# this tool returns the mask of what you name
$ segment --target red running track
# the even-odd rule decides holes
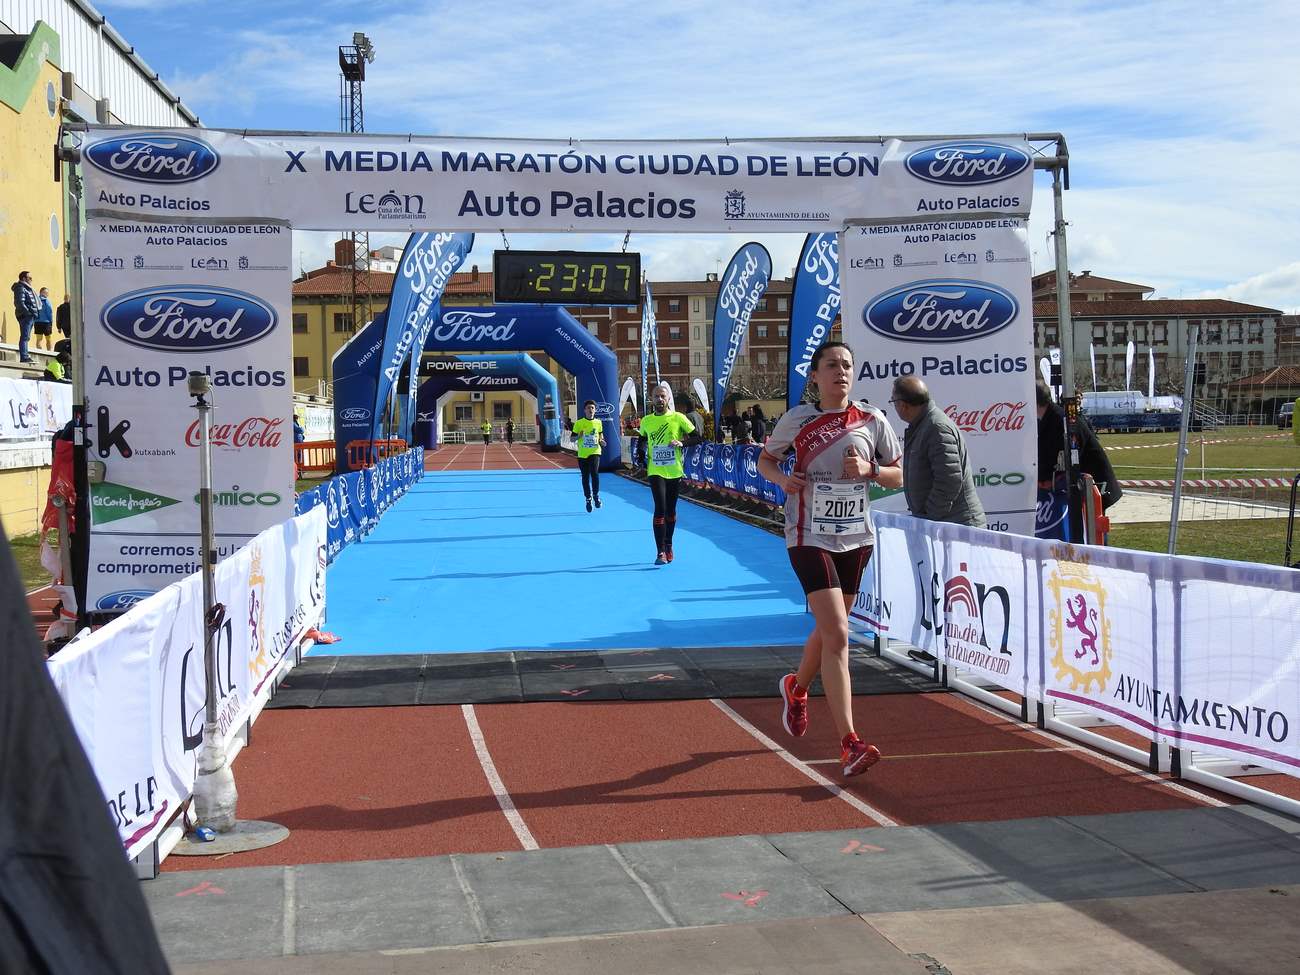
[[[536,445],[492,443],[485,447],[481,439],[464,444],[447,444],[425,454],[425,470],[430,472],[486,470],[492,471],[509,470],[540,470],[577,469],[575,456],[561,452],[544,452]]]
[[[940,823],[944,822],[1186,808],[1225,801],[1211,792],[1174,783],[1036,732],[952,693],[865,696],[854,700],[860,729],[883,748],[885,759],[840,795],[834,736],[822,699],[812,700],[812,728],[806,739],[790,739],[780,728],[778,700],[748,699],[721,702],[754,728],[748,730],[712,701],[506,704],[473,706],[267,711],[256,725],[253,743],[236,761],[240,819],[268,819],[291,828],[289,840],[269,849],[230,856],[221,866],[276,865],[472,853],[638,841]],[[209,859],[172,857],[164,863],[167,870],[211,868]],[[475,748],[468,715],[478,727],[490,762],[485,766]],[[487,768],[494,768],[501,785],[492,785]],[[517,815],[513,826],[503,804]]]

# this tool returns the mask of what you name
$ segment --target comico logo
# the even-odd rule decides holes
[[[90,145],[84,152],[85,157],[97,168],[111,175],[139,182],[169,184],[193,182],[213,172],[219,166],[219,154],[209,144],[197,138],[170,134],[139,134],[102,140]]]
[[[889,338],[922,342],[953,342],[979,338],[996,333],[1013,322],[1019,311],[1018,301],[1009,293],[991,285],[955,279],[942,279],[909,283],[879,295],[868,303],[862,313],[864,323],[872,330]]]
[[[1010,146],[992,143],[947,143],[916,150],[905,158],[905,168],[919,179],[942,185],[969,186],[988,184],[1008,179],[1020,173],[1033,162],[1024,150]]]
[[[175,286],[144,289],[123,295],[110,302],[101,313],[102,324],[110,333],[130,344],[159,351],[193,353],[226,350],[250,344],[271,332],[277,324],[276,312],[259,298],[231,289],[197,286]]]
[[[123,590],[101,596],[96,602],[95,606],[96,610],[108,612],[124,612],[145,599],[153,595],[153,592],[144,590]]]

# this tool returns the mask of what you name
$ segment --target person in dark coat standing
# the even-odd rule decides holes
[[[1066,416],[1061,406],[1053,402],[1050,388],[1040,380],[1036,385],[1036,408],[1038,419],[1038,463],[1037,480],[1040,488],[1054,490],[1057,475],[1065,473],[1064,454],[1066,442]],[[1096,434],[1083,416],[1076,419],[1075,428],[1079,451],[1076,474],[1085,473],[1091,475],[1101,495],[1103,510],[1108,510],[1121,499],[1123,492],[1110,461]],[[1071,486],[1070,507],[1070,540],[1083,540],[1082,508],[1077,488]]]
[[[35,321],[40,310],[40,305],[35,292],[31,285],[31,275],[29,271],[21,271],[17,281],[10,286],[13,295],[15,314],[19,327],[19,353],[21,362],[30,364],[34,361],[29,354],[29,345]]]
[[[908,376],[895,381],[891,401],[901,418],[908,424],[904,437],[904,491],[909,510],[915,517],[979,528],[986,527],[985,515],[976,491],[965,439],[957,425],[933,402],[925,384],[918,377]]]

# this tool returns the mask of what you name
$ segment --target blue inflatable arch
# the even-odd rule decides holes
[[[606,444],[601,457],[601,470],[609,470],[621,466],[622,445],[616,413],[618,392],[615,355],[563,307],[554,305],[497,305],[481,307],[442,308],[428,336],[423,351],[456,353],[467,352],[490,354],[539,350],[554,359],[576,379],[578,405],[591,398],[596,404],[596,416],[603,420]]]
[[[559,408],[559,393],[555,377],[527,354],[513,353],[496,355],[456,355],[437,362],[446,367],[427,377],[419,384],[416,396],[416,415],[412,442],[427,449],[437,447],[439,430],[438,403],[448,393],[526,390],[536,398],[540,438],[543,450],[559,450],[560,423],[556,413]],[[549,400],[550,416],[545,415]]]

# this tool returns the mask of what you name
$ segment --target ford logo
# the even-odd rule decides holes
[[[165,352],[199,353],[232,349],[250,344],[271,332],[277,324],[277,315],[272,307],[256,297],[230,289],[193,285],[142,289],[120,296],[104,307],[100,317],[104,327],[115,336],[132,345]]]
[[[152,591],[140,590],[124,590],[107,594],[99,598],[95,605],[96,610],[110,612],[122,612],[128,610],[136,604],[156,594]]]
[[[85,157],[97,168],[111,175],[139,182],[169,184],[193,182],[213,172],[219,166],[219,157],[215,149],[206,142],[193,137],[167,133],[144,133],[101,140],[90,145],[84,152]]]
[[[913,175],[925,181],[942,185],[965,186],[988,184],[1011,178],[1031,165],[1033,160],[1024,150],[1015,147],[993,143],[946,143],[912,151],[905,159],[905,167]]]
[[[352,407],[341,411],[339,415],[342,421],[348,423],[356,423],[368,421],[371,417],[371,412],[368,408]]]
[[[615,416],[615,408],[614,404],[607,402],[597,402],[595,406],[595,413],[598,418],[607,419]]]
[[[909,283],[881,294],[865,306],[862,319],[870,329],[886,337],[908,341],[933,342],[952,342],[984,337],[1003,329],[1015,319],[1019,311],[1018,302],[1011,294],[992,285],[953,279],[945,279]]]

